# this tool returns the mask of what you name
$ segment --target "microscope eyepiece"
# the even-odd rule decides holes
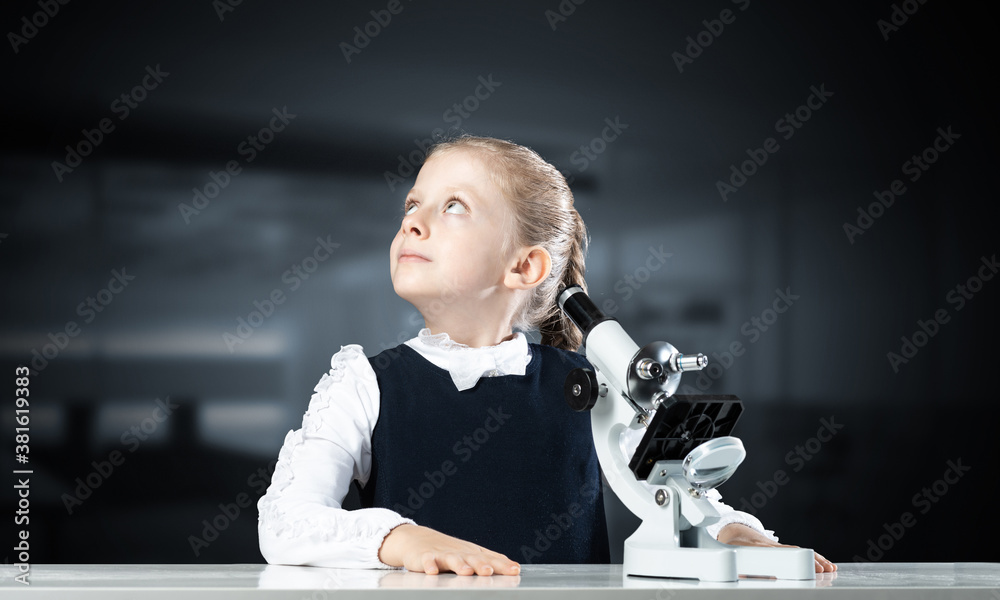
[[[574,285],[566,288],[558,294],[558,305],[580,329],[586,337],[595,325],[601,322],[614,319],[605,315],[593,302],[580,286]]]

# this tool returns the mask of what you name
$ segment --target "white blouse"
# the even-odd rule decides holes
[[[371,438],[379,416],[380,396],[375,373],[359,344],[344,346],[331,358],[331,369],[318,381],[299,430],[289,431],[280,450],[270,486],[258,502],[260,551],[268,563],[346,568],[392,568],[378,560],[378,552],[386,535],[397,525],[416,522],[386,508],[342,509],[342,503],[354,478],[364,485],[369,479],[372,460]],[[482,376],[523,375],[531,356],[526,337],[518,331],[512,339],[492,347],[472,348],[451,340],[446,333],[432,335],[427,328],[405,343],[433,364],[450,372],[458,390],[471,389]],[[727,523],[743,523],[777,542],[771,530],[765,530],[757,518],[723,504],[717,489],[707,495],[723,517],[707,530],[714,538]]]

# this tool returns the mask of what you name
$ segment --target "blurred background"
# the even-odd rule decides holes
[[[424,147],[442,133],[457,131],[507,138],[532,147],[566,174],[592,236],[586,273],[592,297],[641,344],[660,339],[711,358],[710,370],[684,378],[681,391],[738,394],[746,410],[736,429],[749,457],[721,491],[728,504],[755,514],[784,541],[815,548],[834,561],[997,561],[1000,553],[985,541],[994,504],[996,394],[987,377],[996,360],[996,151],[994,7],[912,2],[791,3],[756,0],[658,3],[558,2],[241,2],[7,2],[2,9],[5,131],[0,139],[0,361],[2,365],[6,540],[16,540],[13,468],[30,468],[30,559],[36,563],[258,563],[256,507],[287,431],[298,428],[314,386],[342,344],[361,344],[370,356],[412,337],[422,325],[419,313],[392,293],[387,252]],[[30,462],[15,461],[15,368],[30,366]],[[611,503],[608,516],[618,543],[637,524]]]

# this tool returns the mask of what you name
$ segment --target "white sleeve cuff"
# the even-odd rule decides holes
[[[749,527],[760,533],[772,541],[778,542],[778,538],[774,534],[773,530],[766,530],[758,519],[752,515],[738,511],[733,511],[722,516],[717,523],[707,527],[706,530],[712,537],[717,539],[719,533],[724,526],[734,523],[741,524]]]
[[[393,528],[404,523],[416,524],[411,520],[403,517],[388,509],[373,508],[350,511],[314,511],[318,513],[289,523],[269,516],[276,507],[267,507],[271,509],[261,515],[258,530],[261,553],[269,564],[302,565],[324,567],[369,569],[374,568],[389,569],[394,568],[379,560],[378,553],[384,539]]]
[[[717,523],[706,527],[706,530],[712,537],[717,539],[718,535],[722,528],[729,524],[735,523],[747,526],[768,538],[774,542],[778,542],[778,537],[774,535],[773,530],[766,530],[759,519],[753,515],[742,511],[735,510],[721,501],[721,495],[716,488],[707,492],[706,496],[719,512],[721,517]]]

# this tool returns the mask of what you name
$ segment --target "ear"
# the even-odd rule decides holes
[[[529,290],[535,287],[545,280],[551,271],[551,257],[547,250],[540,246],[522,248],[515,256],[513,264],[504,276],[504,284],[511,289]]]

